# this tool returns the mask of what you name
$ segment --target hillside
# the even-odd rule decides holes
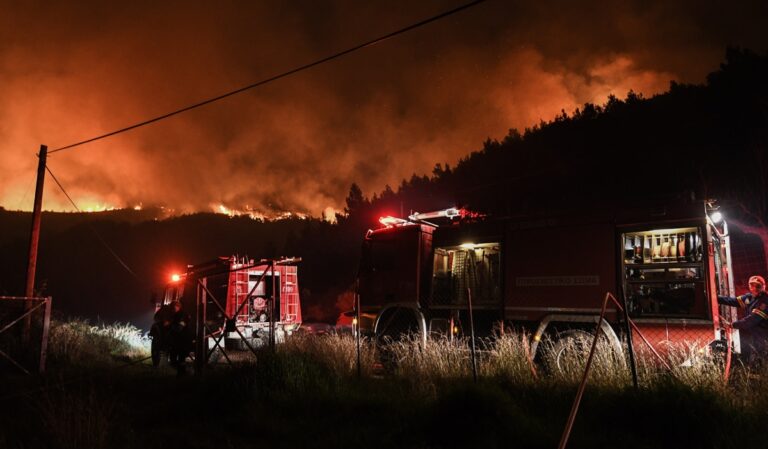
[[[513,129],[501,140],[487,140],[479,151],[472,152],[454,167],[437,164],[431,177],[415,175],[394,191],[387,189],[355,208],[375,210],[426,209],[455,203],[498,215],[513,215],[533,210],[557,208],[567,204],[600,201],[619,203],[647,197],[695,195],[699,198],[717,198],[730,207],[732,215],[742,215],[741,204],[756,215],[742,218],[768,223],[768,157],[768,58],[747,50],[729,49],[720,69],[710,74],[705,85],[682,85],[672,82],[668,92],[647,99],[630,92],[624,100],[612,96],[605,105],[587,104],[570,114],[564,111],[552,120],[522,131]]]
[[[338,293],[353,283],[359,242],[345,248],[339,240],[340,229],[320,220],[296,219],[265,221],[207,213],[180,216],[161,220],[144,220],[145,213],[137,211],[125,211],[82,214],[43,214],[37,277],[37,287],[45,294],[54,296],[54,309],[60,313],[110,321],[130,321],[143,326],[148,325],[154,308],[148,303],[152,293],[160,290],[173,272],[183,272],[188,264],[204,262],[223,255],[239,254],[257,258],[288,256],[299,256],[304,260],[300,266],[300,282],[307,312],[315,308],[314,319],[333,319],[337,314],[334,305]],[[0,228],[7,230],[0,245],[0,295],[17,295],[23,292],[25,282],[28,232],[31,213],[0,211]],[[112,255],[111,251],[118,255],[125,266]]]

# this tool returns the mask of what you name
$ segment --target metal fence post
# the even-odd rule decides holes
[[[40,353],[39,372],[41,373],[45,372],[46,365],[48,337],[50,325],[50,318],[52,302],[52,297],[46,297],[44,300],[46,304],[45,305],[42,333],[41,342]]]
[[[205,327],[207,298],[206,293],[207,277],[201,278],[202,286],[197,283],[196,328],[195,363],[195,375],[202,375],[208,357],[207,350],[207,340],[205,336],[206,325]]]
[[[477,368],[476,357],[475,336],[475,332],[473,318],[472,297],[470,288],[467,288],[467,292],[468,308],[470,325],[471,345],[471,359],[473,375],[473,379],[476,384],[477,382]]]
[[[360,308],[360,297],[356,287],[355,296],[355,312],[356,326],[353,326],[353,330],[355,331],[356,344],[357,358],[357,375],[360,379],[362,375],[361,366],[361,324],[360,317],[361,313]]]
[[[275,264],[273,259],[270,262],[271,280],[272,286],[270,298],[270,315],[270,324],[269,322],[270,329],[269,342],[271,351],[274,353],[276,348],[275,347],[275,323],[276,325],[275,316],[275,300],[276,296],[275,285]]]
[[[632,331],[626,297],[626,293],[623,296],[623,313],[625,324],[625,330],[627,334],[627,341],[630,365],[634,389],[638,389],[638,377],[633,342]]]

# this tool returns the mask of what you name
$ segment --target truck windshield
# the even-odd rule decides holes
[[[361,303],[367,306],[378,306],[389,303],[407,301],[416,301],[418,294],[418,274],[419,234],[417,228],[400,230],[387,234],[375,235],[365,241],[359,273],[359,283]]]
[[[368,241],[364,248],[361,266],[361,271],[387,271],[400,270],[404,264],[408,263],[410,258],[416,257],[417,249],[416,243],[410,239],[402,238],[404,239],[394,239],[372,240]]]

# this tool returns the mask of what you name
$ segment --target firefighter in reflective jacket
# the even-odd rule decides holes
[[[749,293],[736,297],[718,297],[718,303],[740,308],[746,312],[744,317],[732,323],[733,328],[740,330],[740,336],[742,343],[742,352],[748,359],[766,358],[768,346],[768,295],[764,278],[760,276],[752,276],[749,280]]]

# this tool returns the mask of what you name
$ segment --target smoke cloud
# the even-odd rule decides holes
[[[759,1],[704,5],[695,1],[672,2],[515,2],[489,1],[449,18],[340,59],[197,110],[93,144],[53,154],[48,165],[82,209],[154,204],[182,211],[210,210],[218,205],[271,213],[290,211],[319,215],[324,211],[342,209],[351,182],[357,182],[368,195],[415,173],[429,173],[436,162],[452,164],[489,138],[502,138],[510,128],[524,129],[588,102],[604,102],[610,93],[623,98],[630,89],[647,97],[667,90],[670,81],[698,83],[720,63],[727,43],[764,51],[768,46],[764,23],[768,6]],[[15,2],[5,5],[0,27],[0,205],[9,209],[31,209],[38,145],[55,148],[131,124],[268,77],[459,5],[457,1],[394,2],[304,1],[269,4],[265,2],[124,2],[117,4],[89,0],[80,2]],[[66,199],[48,179],[44,208],[72,210]]]

